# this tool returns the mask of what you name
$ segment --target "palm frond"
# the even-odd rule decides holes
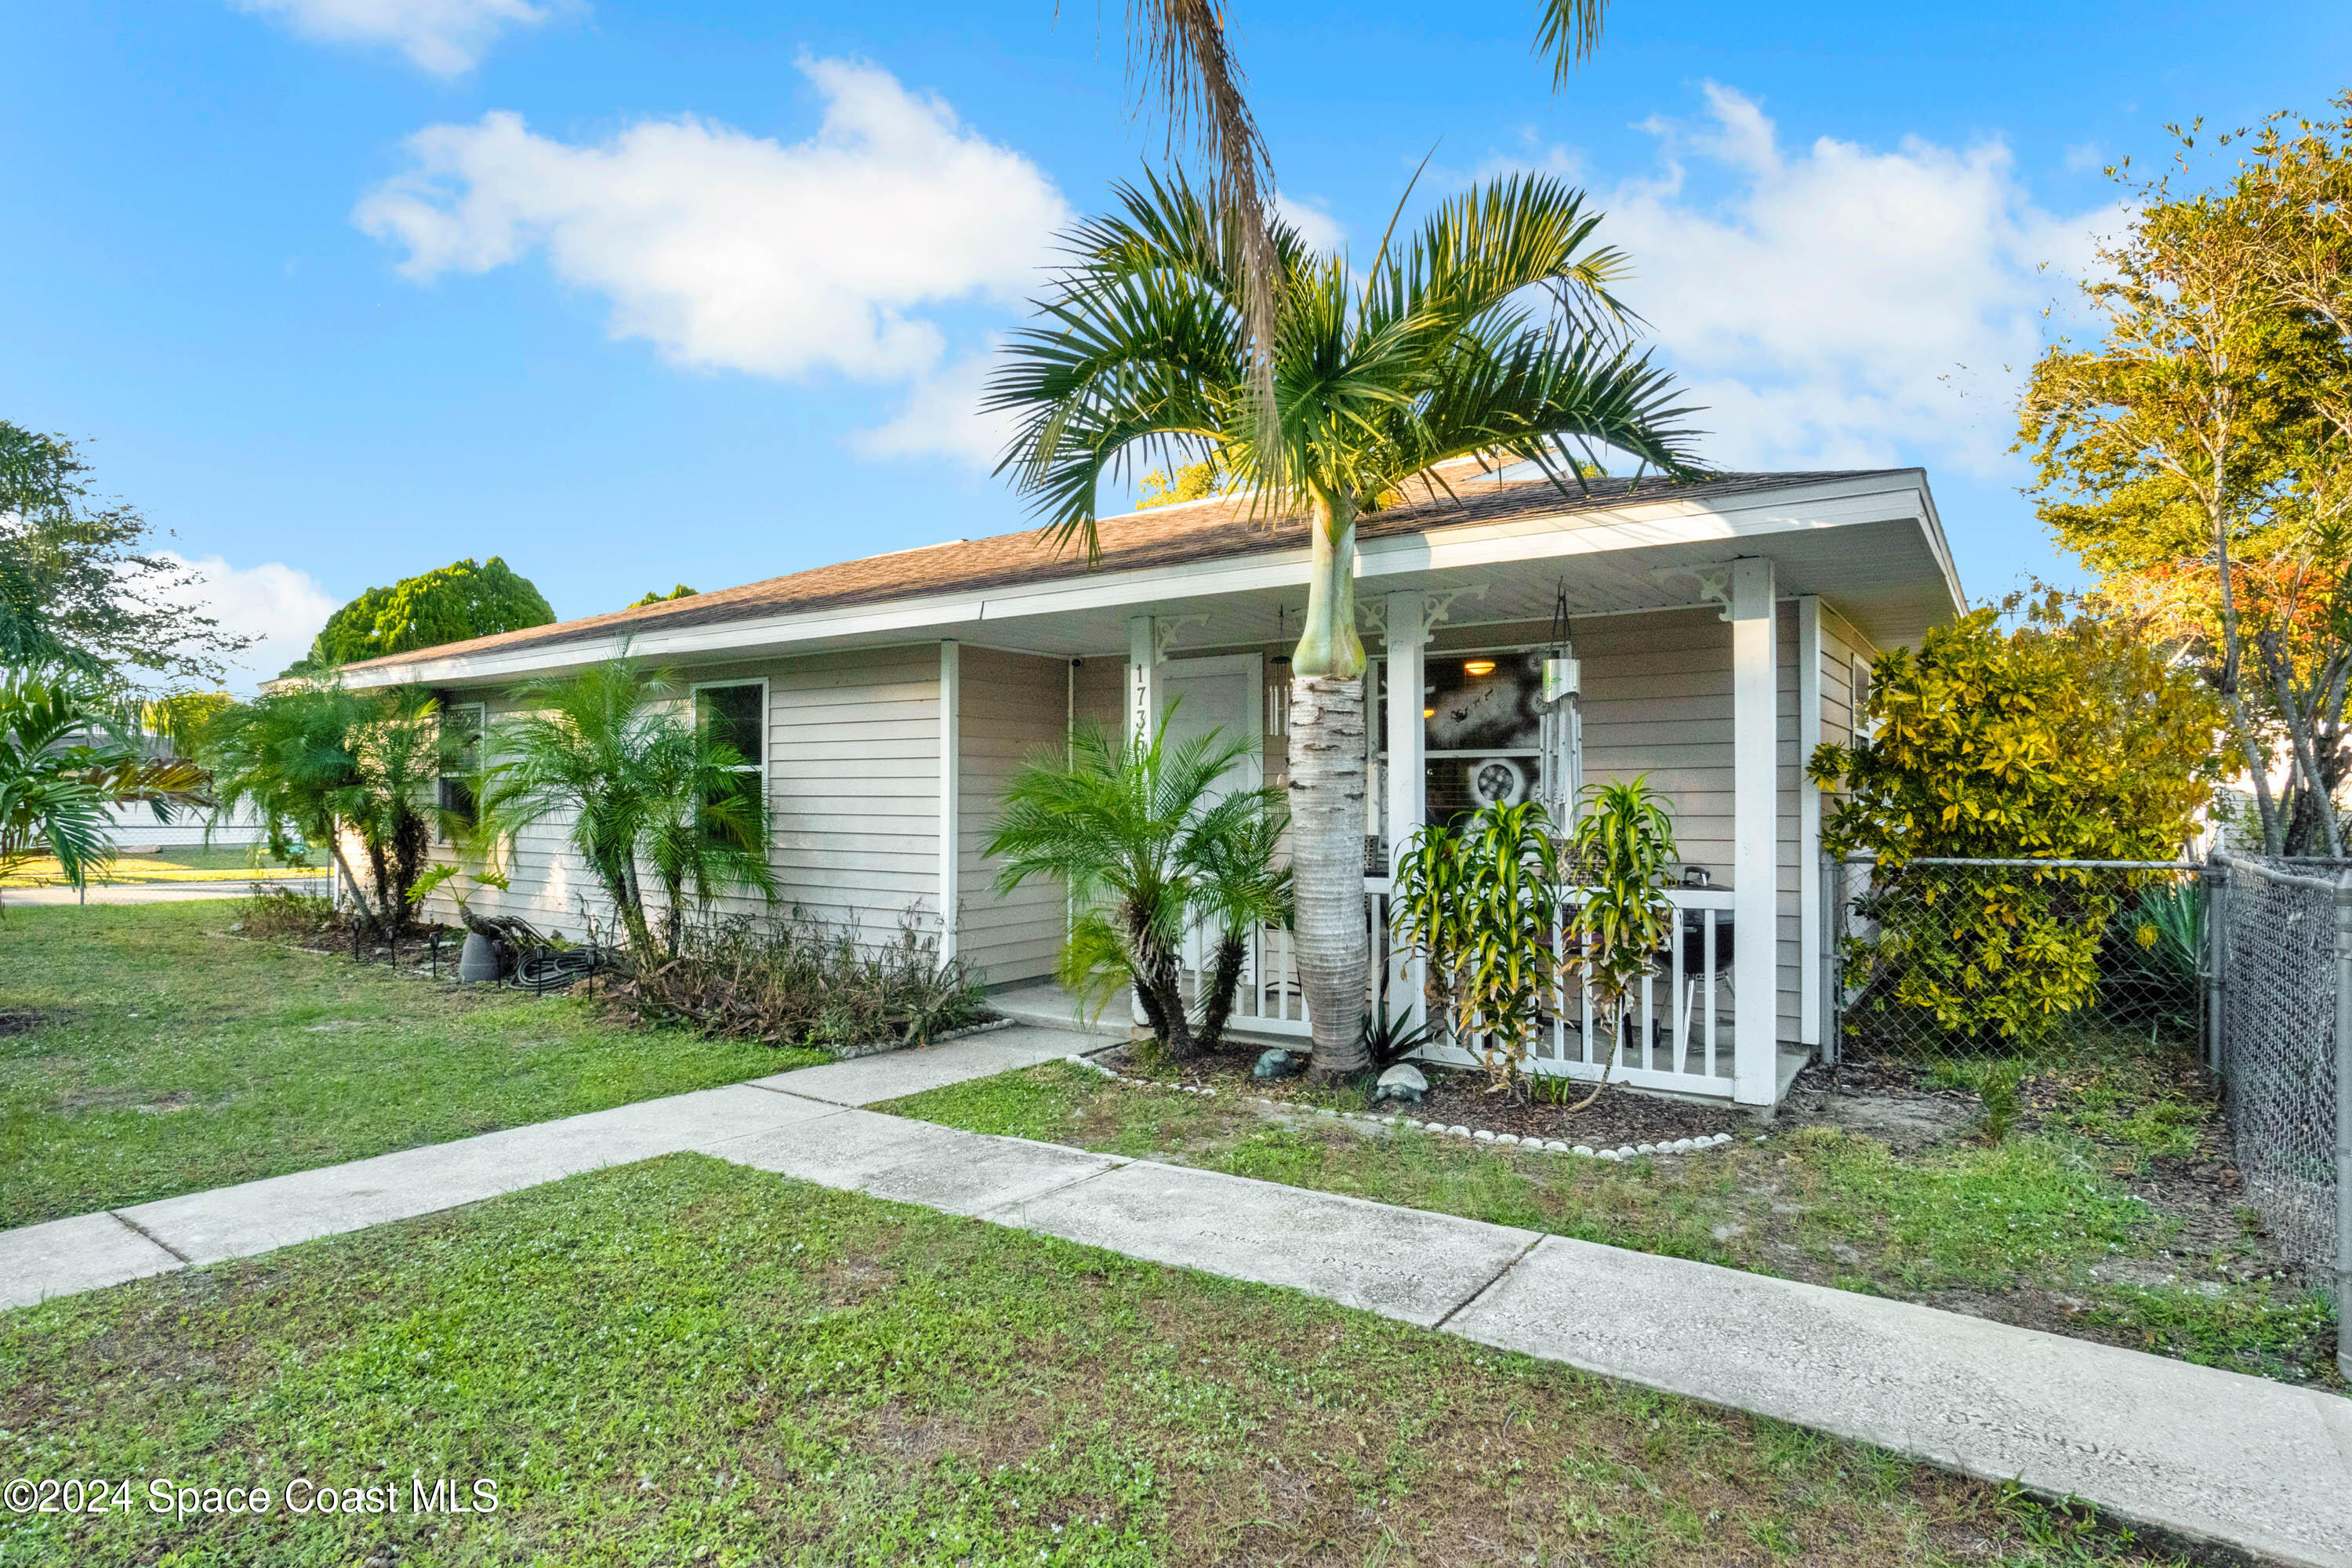
[[[1535,51],[1553,61],[1555,91],[1564,85],[1573,69],[1597,48],[1601,34],[1605,0],[1542,0]]]

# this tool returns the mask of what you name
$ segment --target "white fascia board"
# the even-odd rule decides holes
[[[1797,486],[1730,498],[1720,503],[1669,499],[1624,506],[1360,542],[1358,580],[1678,544],[1760,538],[1869,522],[1914,520],[1928,538],[1956,603],[1963,603],[1921,469]],[[770,616],[638,634],[627,641],[632,655],[647,659],[776,651],[795,644],[877,636],[1298,586],[1311,555],[1303,546],[1237,558],[1014,585],[830,611]],[[442,686],[508,679],[599,663],[619,656],[623,637],[606,632],[572,642],[451,657],[352,674],[354,687],[414,682]]]

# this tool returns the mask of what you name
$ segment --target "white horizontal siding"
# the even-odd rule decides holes
[[[1060,761],[1065,750],[1071,673],[1067,661],[965,647],[961,652],[958,952],[983,982],[995,986],[1051,976],[1065,931],[1065,895],[1059,881],[1034,878],[1010,892],[999,892],[993,884],[998,867],[983,852],[1000,815],[1005,788],[1021,769],[1039,760]]]

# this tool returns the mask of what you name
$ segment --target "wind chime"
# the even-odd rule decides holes
[[[1540,687],[1538,795],[1558,831],[1565,834],[1574,824],[1581,797],[1580,667],[1571,642],[1566,579],[1562,577],[1558,587]]]

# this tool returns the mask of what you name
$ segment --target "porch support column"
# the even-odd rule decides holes
[[[1733,562],[1728,609],[1732,631],[1734,721],[1734,987],[1735,993],[1734,1100],[1742,1105],[1769,1106],[1775,1102],[1777,1083],[1777,869],[1776,777],[1777,689],[1773,563],[1768,558],[1746,558]]]
[[[1823,893],[1821,847],[1822,800],[1820,789],[1806,773],[1812,753],[1822,742],[1822,700],[1821,602],[1818,596],[1807,595],[1797,598],[1797,668],[1800,921],[1800,1042],[1817,1050],[1823,1043],[1824,994],[1822,897]]]
[[[960,919],[960,784],[961,763],[960,704],[961,668],[959,641],[943,639],[940,645],[940,751],[939,898],[942,921],[938,957],[943,965],[956,958]]]
[[[1149,738],[1158,721],[1160,698],[1160,647],[1155,619],[1148,615],[1129,618],[1130,647],[1128,674],[1127,731],[1130,738]]]
[[[1416,590],[1388,595],[1385,618],[1387,670],[1386,710],[1388,748],[1385,807],[1390,875],[1395,875],[1412,833],[1425,820],[1425,775],[1423,708],[1425,629],[1423,595]],[[1425,1006],[1419,963],[1395,958],[1389,979],[1390,1012],[1421,1021]]]

